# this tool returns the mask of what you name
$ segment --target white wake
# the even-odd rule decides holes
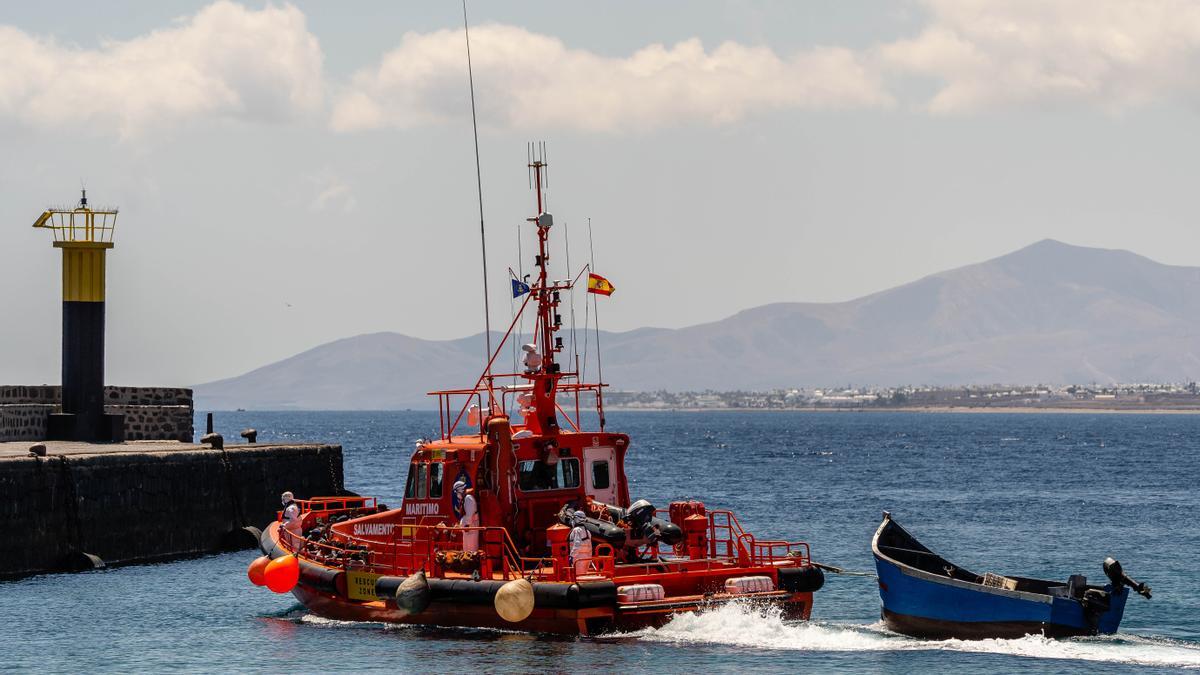
[[[1066,659],[1164,667],[1200,668],[1200,643],[1126,635],[1060,640],[1031,636],[1017,639],[968,641],[956,640],[937,641],[913,639],[888,632],[879,625],[834,624],[784,622],[777,610],[761,609],[743,604],[729,604],[713,610],[679,615],[659,629],[649,629],[632,634],[643,640],[684,644],[693,643],[719,644],[761,649],[821,651],[949,651],[998,654],[1047,659]]]

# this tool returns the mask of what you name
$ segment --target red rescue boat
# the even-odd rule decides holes
[[[419,443],[412,455],[402,507],[388,510],[369,497],[321,497],[296,501],[299,513],[271,524],[260,538],[264,556],[251,565],[250,578],[275,590],[289,590],[313,613],[328,619],[511,629],[537,632],[588,635],[662,625],[673,615],[740,600],[778,607],[786,618],[807,619],[824,575],[812,562],[807,542],[761,539],[743,529],[731,511],[708,508],[699,501],[678,501],[661,511],[643,500],[631,502],[624,467],[630,437],[605,429],[602,382],[589,383],[561,367],[560,298],[579,280],[551,281],[547,274],[553,217],[543,211],[543,160],[530,162],[537,199],[537,216],[527,219],[537,235],[536,279],[529,281],[524,303],[473,387],[433,392],[440,404],[440,438]],[[492,371],[525,310],[536,311],[532,342],[524,347],[524,370],[512,374]],[[584,430],[581,409],[595,407],[599,430]],[[603,294],[612,293],[610,282],[597,276],[590,289]]]

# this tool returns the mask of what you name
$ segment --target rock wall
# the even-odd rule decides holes
[[[109,386],[105,388],[105,412],[125,414],[124,428],[126,440],[174,440],[191,443],[194,439],[192,390],[184,388]],[[46,439],[47,416],[61,406],[61,387],[54,385],[25,386],[21,385],[0,386],[0,441],[35,441]]]
[[[291,490],[299,497],[343,494],[342,449],[335,445],[238,445],[219,450],[186,445],[177,450],[113,451],[94,454],[0,458],[0,544],[0,578],[81,568],[88,553],[109,564],[143,562],[209,553],[251,545],[243,526],[263,527],[274,518],[282,491]]]
[[[39,440],[46,438],[47,430],[48,416],[57,409],[58,405],[35,403],[8,404],[0,404],[0,441],[17,440]]]
[[[124,414],[125,440],[175,440],[189,443],[193,441],[193,430],[194,418],[192,406],[174,405],[105,405],[105,412]]]

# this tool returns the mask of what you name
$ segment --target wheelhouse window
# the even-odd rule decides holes
[[[417,482],[415,499],[424,499],[428,497],[427,487],[427,483],[429,464],[420,462],[417,466]]]
[[[579,487],[580,481],[579,461],[575,458],[560,458],[556,465],[550,466],[540,460],[526,460],[518,463],[518,486],[523,492],[575,488]]]
[[[610,484],[610,475],[609,462],[605,460],[591,462],[592,480],[592,485],[593,489],[601,490],[609,488]]]
[[[443,464],[439,463],[434,463],[430,465],[429,483],[429,498],[440,498],[443,493]]]
[[[405,492],[404,494],[405,498],[413,498],[415,495],[417,464],[415,463],[410,464],[410,469],[407,476]]]

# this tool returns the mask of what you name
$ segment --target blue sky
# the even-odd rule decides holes
[[[550,209],[573,240],[572,263],[583,260],[587,218],[593,218],[598,269],[619,288],[603,309],[606,329],[689,325],[769,302],[844,300],[1010,251],[1048,236],[1081,245],[1129,249],[1171,264],[1200,265],[1195,206],[1200,6],[1182,2],[929,2],[472,3],[472,20],[494,316],[506,317],[505,267],[518,265],[516,229],[532,208],[523,163],[526,140],[547,140],[552,154]],[[229,376],[335,338],[386,329],[426,338],[455,338],[481,329],[475,185],[460,8],[453,3],[215,2],[12,3],[0,11],[0,212],[0,264],[9,282],[3,312],[12,327],[0,333],[0,382],[58,381],[58,258],[41,233],[27,227],[46,205],[71,202],[84,180],[94,200],[123,209],[109,273],[109,381],[120,384],[185,384]]]

